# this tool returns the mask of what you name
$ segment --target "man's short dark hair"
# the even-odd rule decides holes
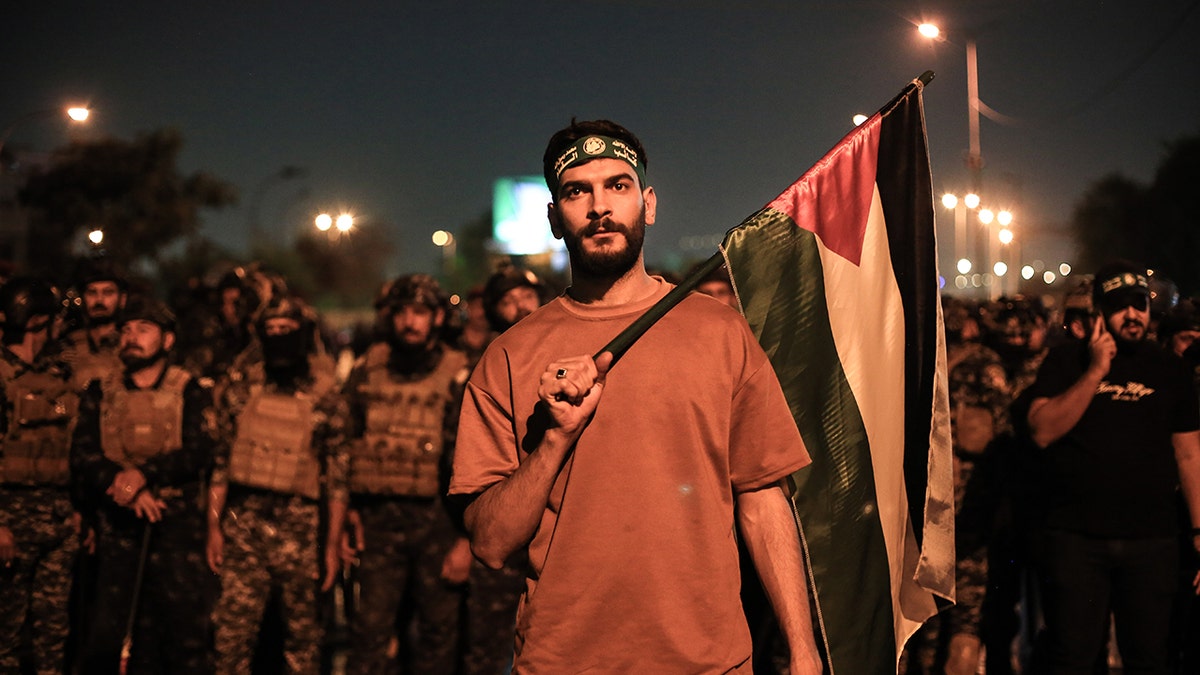
[[[630,145],[636,152],[643,166],[648,165],[646,154],[641,142],[634,134],[622,126],[609,120],[598,120],[578,121],[572,117],[571,124],[555,133],[549,140],[543,158],[544,177],[556,203],[558,197],[556,188],[558,181],[555,170],[555,163],[563,152],[580,139],[592,135],[606,136],[620,140]],[[645,189],[647,185],[641,185],[640,189]]]

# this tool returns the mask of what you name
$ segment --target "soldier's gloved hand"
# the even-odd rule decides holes
[[[219,526],[214,527],[210,526],[208,531],[208,535],[206,545],[206,557],[208,565],[214,574],[220,574],[220,570],[223,560],[224,538]]]
[[[0,526],[0,561],[3,561],[5,567],[9,567],[16,554],[15,539],[11,530],[7,527]]]
[[[340,539],[339,550],[342,564],[355,566],[358,562],[358,554],[364,550],[364,541],[361,518],[357,510],[352,509],[347,511],[345,523]]]
[[[460,537],[455,542],[453,546],[444,558],[440,577],[451,584],[457,585],[466,583],[469,579],[473,557],[468,538]]]
[[[156,497],[153,493],[147,490],[139,491],[130,507],[134,512],[137,517],[146,519],[149,523],[158,523],[162,518],[163,512],[166,507],[166,503]]]
[[[116,504],[128,507],[146,484],[146,479],[140,470],[131,467],[123,470],[116,475],[112,484],[106,491]]]

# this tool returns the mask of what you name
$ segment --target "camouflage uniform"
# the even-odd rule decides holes
[[[208,611],[211,579],[204,564],[203,482],[211,465],[213,424],[211,387],[170,366],[153,388],[141,390],[120,370],[90,384],[84,392],[71,451],[71,470],[82,494],[98,506],[96,611],[84,648],[83,662],[85,672],[117,673],[121,659],[123,635],[130,611],[135,611],[129,672],[204,673],[210,671]],[[152,524],[135,516],[131,509],[117,505],[104,493],[121,470],[135,465],[146,478],[147,488],[166,504],[162,520]],[[136,608],[131,607],[144,537],[149,537],[149,548]]]
[[[69,426],[77,405],[77,398],[69,385],[70,369],[56,359],[40,357],[30,366],[7,349],[0,347],[0,468],[0,526],[12,531],[17,553],[10,565],[0,568],[0,672],[17,672],[21,629],[28,616],[31,627],[33,665],[37,673],[63,672],[64,648],[69,629],[68,606],[72,567],[80,544],[68,487]]]
[[[1008,407],[1011,401],[1011,393],[1000,358],[992,351],[979,345],[966,345],[968,352],[949,374],[949,389],[954,446],[956,529],[957,560],[956,565],[956,605],[945,613],[949,635],[963,634],[979,636],[983,598],[988,584],[987,544],[993,495],[985,473],[977,474],[977,469],[995,449],[994,440],[1009,433]]]
[[[228,435],[220,447],[213,476],[213,486],[229,486],[220,525],[225,541],[220,575],[222,591],[213,614],[218,673],[249,673],[264,612],[273,589],[278,588],[285,626],[284,657],[289,673],[317,673],[323,634],[317,599],[320,566],[320,497],[345,503],[348,456],[345,449],[346,407],[335,387],[332,360],[325,355],[310,357],[310,374],[296,392],[266,381],[260,348],[256,342],[238,360],[218,391],[217,401],[221,427]],[[264,411],[261,418],[248,412],[258,401],[278,401],[286,399],[312,406],[307,429],[291,424],[298,434],[292,442],[307,443],[307,451],[287,448],[300,456],[290,468],[268,467],[266,463],[278,458],[267,439],[239,436],[238,427],[272,416],[267,404],[252,409]]]
[[[525,570],[527,566],[523,551],[497,571],[473,560],[466,604],[463,641],[465,645],[461,675],[500,675],[511,664],[515,635],[516,612],[521,595],[525,589]]]
[[[72,381],[76,390],[83,390],[93,379],[100,379],[111,372],[124,369],[119,357],[119,334],[115,332],[107,334],[98,341],[92,341],[86,329],[80,329],[67,334],[61,345],[63,360],[70,364],[72,371]]]
[[[468,372],[466,355],[439,344],[431,348],[429,368],[405,376],[388,367],[390,347],[382,342],[372,345],[356,365],[344,387],[354,423],[350,481],[352,506],[360,515],[365,545],[357,571],[361,591],[358,610],[351,620],[351,643],[347,671],[351,673],[380,673],[388,666],[387,645],[397,633],[397,615],[406,603],[416,612],[416,640],[404,651],[410,658],[408,673],[454,673],[456,666],[462,592],[441,579],[442,563],[456,541],[466,535],[456,526],[440,496],[447,494],[449,453],[453,445],[461,399]],[[402,641],[409,633],[403,626],[399,632]]]

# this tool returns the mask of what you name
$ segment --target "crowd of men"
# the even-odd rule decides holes
[[[1102,673],[1121,665],[1125,672],[1200,672],[1200,607],[1196,600],[1200,543],[1200,424],[1196,394],[1200,379],[1200,311],[1165,282],[1155,282],[1144,267],[1120,260],[1103,267],[1051,307],[1020,295],[982,303],[943,297],[954,448],[957,555],[957,603],[929,623],[910,643],[904,663],[908,673],[976,673],[982,662],[987,673]]]
[[[470,294],[460,321],[437,282],[427,275],[404,275],[383,286],[376,303],[377,321],[362,350],[339,373],[336,350],[312,308],[288,292],[285,280],[252,267],[230,272],[211,292],[211,302],[170,306],[132,288],[123,274],[102,259],[85,262],[66,294],[44,279],[16,276],[0,286],[0,437],[0,672],[316,673],[330,669],[334,626],[344,627],[345,670],[354,673],[503,673],[510,660],[516,606],[525,574],[519,558],[495,571],[474,561],[461,520],[445,496],[462,391],[471,367],[494,336],[541,305],[550,291],[533,273],[507,266]]]
[[[403,274],[380,288],[372,331],[348,357],[327,340],[314,310],[288,291],[286,280],[258,269],[239,269],[223,277],[205,301],[164,304],[100,259],[87,262],[65,295],[44,278],[12,277],[0,291],[0,672],[171,673],[323,672],[331,668],[331,629],[345,625],[344,669],[350,673],[653,672],[821,673],[823,669],[787,477],[811,462],[766,355],[737,311],[736,290],[719,270],[708,277],[613,367],[615,355],[597,350],[673,287],[645,267],[641,242],[656,217],[657,195],[647,181],[645,149],[634,134],[611,121],[573,122],[552,136],[543,157],[551,230],[569,249],[572,285],[556,297],[533,273],[511,266],[496,272],[457,309],[432,277]],[[944,298],[957,512],[957,603],[932,620],[901,660],[906,672],[976,673],[986,652],[986,672],[1094,673],[1107,668],[1110,624],[1126,671],[1157,673],[1196,666],[1195,557],[1200,547],[1200,312],[1154,291],[1144,267],[1114,262],[1054,311],[1021,296],[980,304]]]

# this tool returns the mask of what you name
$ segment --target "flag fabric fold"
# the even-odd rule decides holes
[[[812,574],[819,623],[833,674],[894,673],[903,643],[944,602],[954,599],[953,489],[944,336],[941,323],[931,181],[921,97],[923,83],[915,80],[894,100],[840,141],[829,153],[771,203],[729,232],[721,248],[744,313],[775,368],[813,462],[794,476],[798,488],[794,501]]]

